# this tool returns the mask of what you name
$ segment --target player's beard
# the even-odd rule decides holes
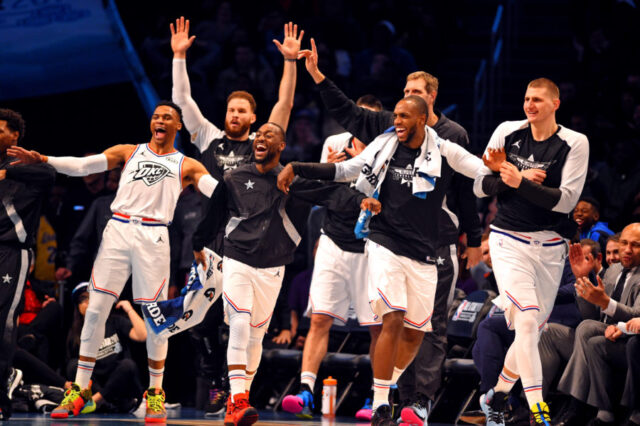
[[[241,124],[241,126],[237,131],[231,130],[226,121],[225,122],[225,132],[228,137],[233,138],[239,138],[243,136],[247,133],[250,128],[250,124]]]

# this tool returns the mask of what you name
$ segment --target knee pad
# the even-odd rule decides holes
[[[263,348],[262,343],[264,336],[267,331],[262,328],[251,328],[249,342],[247,353],[247,364],[246,371],[256,371],[260,363]]]
[[[250,315],[246,313],[239,313],[231,309],[232,312],[228,312],[230,332],[227,353],[227,361],[228,365],[247,365],[247,350],[249,345],[250,335]]]

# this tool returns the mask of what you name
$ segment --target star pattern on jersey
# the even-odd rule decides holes
[[[254,182],[249,179],[248,181],[243,184],[245,185],[247,190],[252,189],[254,189],[254,186],[255,182]]]
[[[407,184],[406,185],[411,187],[412,179],[405,179],[405,175],[403,174],[402,173],[401,180],[401,185]],[[409,164],[404,168],[411,171],[413,170],[413,168],[411,164],[410,164]]]
[[[437,260],[436,258],[437,265],[444,265],[445,261],[445,259],[439,256],[438,256]]]
[[[13,277],[11,277],[8,273],[2,277],[3,281],[3,283],[10,283]]]

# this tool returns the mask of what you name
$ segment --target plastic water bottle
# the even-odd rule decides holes
[[[330,376],[323,380],[322,401],[322,413],[324,417],[335,417],[335,410],[337,390],[337,380]]]

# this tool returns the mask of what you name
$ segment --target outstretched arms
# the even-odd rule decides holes
[[[182,186],[185,187],[192,183],[202,194],[210,198],[212,197],[214,191],[218,185],[218,181],[209,174],[203,164],[196,160],[185,156],[183,166]]]
[[[274,106],[268,121],[273,122],[279,125],[286,131],[289,121],[291,111],[293,107],[297,71],[296,64],[304,31],[300,31],[299,37],[297,34],[298,28],[297,24],[290,22],[284,25],[284,39],[282,43],[274,39],[273,42],[284,57],[284,61],[283,74],[279,89],[279,97],[277,102]]]
[[[18,159],[11,164],[26,164],[47,163],[54,167],[58,172],[72,176],[85,176],[90,174],[102,172],[119,166],[125,162],[135,149],[136,145],[116,145],[107,149],[103,153],[86,157],[56,157],[43,155],[35,151],[29,151],[17,146],[12,147],[7,150],[8,155]]]

